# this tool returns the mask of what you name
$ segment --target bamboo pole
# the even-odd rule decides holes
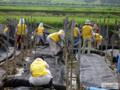
[[[9,32],[7,32],[7,43],[6,47],[5,47],[7,51],[7,56],[6,54],[7,57],[5,61],[6,61],[7,73],[8,74],[10,74],[9,69],[9,65],[8,61],[9,59],[8,55],[9,51]]]
[[[70,34],[71,38],[70,36],[72,44],[72,46],[70,52],[73,53],[73,47],[74,49],[73,45],[74,46],[73,33],[74,25],[75,21],[73,20],[72,19],[71,24]],[[68,57],[70,58],[70,90],[72,90],[72,81],[73,73],[72,75],[73,72],[73,68],[72,70],[73,64],[72,66],[73,62],[72,57]]]
[[[65,57],[64,55],[65,61],[65,67],[66,65],[65,69],[66,73],[65,71],[66,84],[66,90],[69,90],[68,86],[69,88],[69,78],[68,73],[69,75],[68,70],[68,56],[67,43],[67,28],[68,20],[68,16],[64,21],[64,29],[66,37],[65,38],[65,44],[64,53]]]
[[[108,42],[108,31],[109,27],[108,29],[108,24],[109,20],[108,22],[109,19],[107,18],[105,19],[106,31],[106,37],[104,38],[106,38],[105,42],[106,40],[105,48],[106,52],[105,53],[105,60],[107,63],[107,54]]]
[[[17,51],[16,53],[17,48],[17,44],[16,33],[16,28],[17,24],[15,22],[14,24],[15,29],[14,38],[14,52],[13,57],[15,60],[13,60],[13,63],[14,67],[18,67],[16,65],[16,56]],[[16,21],[17,21],[16,17],[15,20]]]
[[[80,82],[80,64],[81,52],[81,41],[80,40],[81,38],[79,34],[79,43],[80,41],[78,48],[78,57],[77,70],[77,90],[80,90],[81,89]]]
[[[118,27],[119,35],[118,33],[119,39],[118,38],[119,42],[118,40],[119,48],[119,54],[120,52],[120,21],[119,24],[119,29]]]

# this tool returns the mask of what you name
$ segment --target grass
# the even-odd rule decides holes
[[[24,17],[25,18],[30,20],[28,21],[31,21],[31,17],[32,15],[32,20],[35,22],[43,22],[47,24],[49,24],[57,28],[63,28],[63,21],[67,15],[69,17],[69,21],[73,19],[79,24],[84,24],[85,20],[88,19],[92,20],[92,21],[96,22],[100,25],[109,24],[107,25],[111,26],[115,25],[116,19],[118,23],[119,22],[120,22],[119,16],[120,14],[120,7],[111,7],[113,8],[107,7],[102,7],[86,8],[76,8],[64,7],[56,6],[58,7],[52,6],[51,5],[48,9],[48,6],[44,7],[46,6],[39,6],[41,7],[35,6],[0,6],[0,22],[6,23],[4,22],[6,22],[6,18],[16,18],[18,21],[20,17]],[[61,15],[59,15],[49,14],[49,12],[54,13],[62,13],[66,15],[59,14]],[[64,13],[68,12],[70,13],[66,14]],[[45,12],[40,12],[40,11],[44,11]],[[103,14],[104,12],[104,16]],[[71,13],[73,14],[70,14]]]
[[[69,20],[70,22],[73,18],[78,24],[84,24],[85,20],[88,19],[92,20],[92,21],[96,22],[100,25],[106,24],[110,25],[114,25],[116,21],[119,22],[120,21],[119,18],[111,18],[97,17],[83,17],[73,16],[69,16]],[[49,24],[56,27],[63,28],[63,20],[64,20],[66,16],[32,16],[32,21],[35,22],[39,22],[37,23],[41,22],[45,22],[43,23]],[[20,17],[22,17],[26,18],[26,20],[30,19],[28,20],[31,21],[31,16],[19,15],[12,15],[10,16],[6,15],[2,16],[4,15],[0,15],[0,22],[5,22],[6,20],[4,19],[9,18],[16,18],[18,21]]]

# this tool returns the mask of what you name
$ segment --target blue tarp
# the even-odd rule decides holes
[[[105,89],[94,87],[89,87],[85,90],[107,90],[109,89]]]

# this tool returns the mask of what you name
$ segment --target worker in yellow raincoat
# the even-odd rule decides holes
[[[86,45],[88,48],[87,49],[87,53],[90,54],[91,46],[93,34],[92,35],[93,31],[93,27],[91,25],[91,21],[90,20],[86,20],[85,24],[82,28],[82,36],[83,40],[82,53],[85,53],[85,49]]]
[[[43,46],[45,42],[44,38],[45,34],[45,29],[43,25],[43,23],[40,23],[37,29],[36,28],[36,33],[37,45],[42,44]]]
[[[59,32],[50,33],[52,34],[48,35],[47,40],[50,46],[50,50],[51,50],[53,56],[58,54],[61,50],[62,48],[62,44],[60,43],[64,40],[65,34],[66,33],[62,30],[57,31]]]
[[[21,47],[21,43],[24,43],[25,41],[25,40],[27,33],[27,24],[26,26],[24,18],[20,18],[19,23],[17,25],[16,30],[17,44],[17,48],[20,48]]]
[[[44,62],[44,59],[40,57],[37,58],[32,62],[30,66],[31,76],[30,75],[29,81],[31,84],[36,86],[40,85],[44,85],[49,84],[52,79],[53,78],[51,73],[49,69],[49,66],[45,60]]]
[[[5,27],[3,31],[4,35],[5,34],[9,31],[9,29],[8,25],[5,25]]]
[[[98,33],[94,33],[95,41],[96,47],[98,50],[100,45],[101,45],[103,38],[103,36]]]
[[[81,36],[80,31],[77,24],[76,24],[73,30],[74,45],[75,47],[78,46],[81,41]]]

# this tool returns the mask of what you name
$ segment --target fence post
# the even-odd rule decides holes
[[[65,44],[64,53],[65,57],[64,55],[65,60],[65,64],[66,68],[65,66],[65,71],[66,85],[66,90],[69,90],[68,86],[69,88],[69,78],[68,73],[69,75],[68,70],[68,54],[67,41],[67,28],[68,20],[68,16],[64,21],[64,26],[65,36],[66,34],[65,39]]]

